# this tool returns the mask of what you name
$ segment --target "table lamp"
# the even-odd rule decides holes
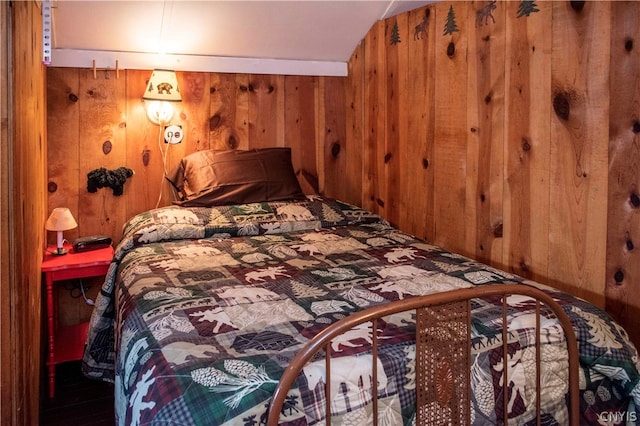
[[[63,231],[73,229],[78,226],[73,216],[68,208],[54,208],[46,222],[45,226],[48,231],[57,231],[57,250],[51,253],[55,255],[63,255],[68,252],[63,247]]]

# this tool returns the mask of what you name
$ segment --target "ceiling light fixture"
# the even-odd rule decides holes
[[[175,72],[171,70],[155,69],[152,73],[143,96],[145,103],[147,115],[150,121],[157,125],[163,126],[169,123],[173,116],[174,111],[172,103],[182,101]]]

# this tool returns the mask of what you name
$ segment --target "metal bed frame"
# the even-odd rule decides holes
[[[371,307],[348,316],[326,328],[303,347],[285,370],[274,392],[269,409],[267,425],[274,426],[278,424],[280,414],[288,392],[306,364],[321,350],[325,349],[326,387],[326,425],[331,424],[331,343],[335,337],[365,322],[371,322],[375,332],[378,319],[389,315],[414,310],[416,314],[416,390],[417,396],[416,425],[470,425],[471,312],[470,303],[472,299],[501,295],[503,324],[507,321],[507,297],[514,295],[528,296],[536,300],[536,406],[537,420],[540,425],[541,390],[540,365],[540,325],[541,307],[546,306],[553,313],[564,330],[568,353],[569,407],[570,425],[579,425],[579,373],[577,341],[570,320],[561,307],[550,295],[534,287],[520,284],[496,284],[420,296]],[[378,336],[373,332],[372,341],[372,374],[373,392],[372,409],[376,414],[378,403],[377,374]],[[509,382],[507,375],[508,351],[508,330],[503,327],[502,332],[503,352],[503,395],[507,394]],[[508,419],[508,397],[503,398],[503,419]],[[378,423],[378,415],[373,415],[374,426]]]

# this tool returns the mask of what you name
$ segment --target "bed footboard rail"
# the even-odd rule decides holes
[[[571,321],[562,308],[550,295],[534,287],[520,284],[495,284],[463,289],[410,298],[372,307],[350,315],[326,328],[303,347],[285,370],[274,392],[269,409],[267,425],[273,426],[277,425],[287,394],[306,364],[321,350],[326,350],[325,364],[326,424],[331,424],[331,344],[333,339],[357,326],[368,322],[372,324],[372,407],[373,413],[377,413],[377,372],[378,342],[376,322],[381,318],[406,311],[416,311],[416,425],[444,424],[469,425],[471,416],[471,300],[485,297],[500,296],[502,301],[502,324],[507,324],[508,296],[526,296],[535,300],[536,404],[537,422],[541,422],[541,354],[540,347],[541,325],[541,311],[552,312],[564,332],[568,354],[568,412],[571,425],[579,425],[579,368],[578,347]],[[503,366],[502,395],[507,395],[509,386],[508,371],[508,327],[502,327]],[[502,419],[508,419],[508,397],[502,397]],[[373,414],[373,424],[378,425],[378,415]]]

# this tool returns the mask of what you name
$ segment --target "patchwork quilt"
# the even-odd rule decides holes
[[[282,373],[297,351],[322,329],[352,313],[374,305],[431,293],[474,286],[506,283],[537,284],[436,247],[393,228],[376,214],[322,196],[294,202],[269,202],[206,208],[163,207],[134,216],[127,224],[94,309],[82,366],[85,376],[114,382],[117,424],[252,425],[264,424],[271,395]],[[474,424],[502,424],[503,398],[507,398],[510,424],[533,424],[535,403],[535,338],[532,299],[512,296],[507,324],[503,324],[501,301],[490,298],[472,300],[472,386],[471,411]],[[581,299],[544,287],[571,318],[580,347],[581,424],[598,424],[618,413],[632,414],[640,403],[640,367],[637,353],[623,329],[604,312]],[[378,418],[381,425],[415,424],[415,314],[405,313],[385,318],[377,323],[380,345],[377,369],[379,404]],[[331,378],[333,424],[371,424],[371,323],[349,331],[332,343],[334,360]],[[542,319],[542,424],[567,424],[567,360],[563,331],[553,316]],[[324,360],[315,358],[308,364],[289,393],[279,421],[284,425],[310,425],[324,422]],[[508,394],[496,391],[503,378],[502,327],[508,327]]]

